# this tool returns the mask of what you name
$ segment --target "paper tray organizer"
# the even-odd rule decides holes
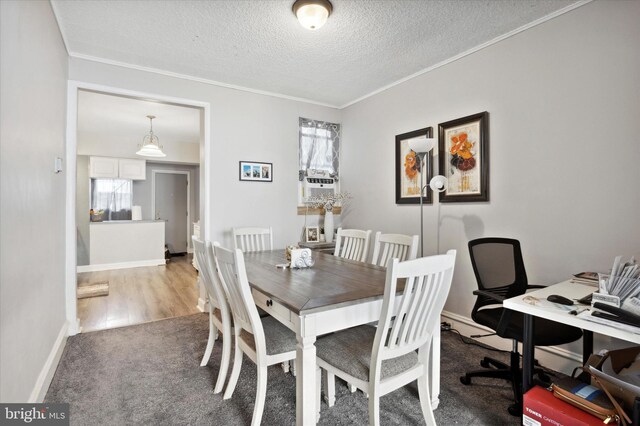
[[[592,296],[591,304],[598,302],[620,308],[624,305],[625,300],[635,296],[635,291],[623,298],[619,296],[626,294],[624,293],[615,295],[611,294],[604,294],[596,291]],[[640,289],[640,279],[616,277],[620,280],[624,280],[625,284],[625,287],[636,288]],[[599,274],[599,289],[605,287],[611,278],[611,275]],[[633,312],[640,312],[640,304],[639,302],[637,309],[629,309]]]

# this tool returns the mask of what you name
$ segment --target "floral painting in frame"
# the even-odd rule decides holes
[[[488,111],[476,114],[439,124],[439,172],[447,178],[447,185],[439,197],[440,202],[476,202],[489,201],[489,132]]]
[[[424,196],[423,203],[428,204],[432,203],[432,196],[428,184],[433,174],[433,155],[431,151],[426,154],[425,160],[426,164],[424,169],[422,168],[421,157],[414,152],[409,147],[409,140],[422,137],[431,138],[433,130],[432,127],[425,128],[402,134],[396,136],[396,151],[395,155],[396,169],[396,204],[420,204],[420,195],[421,181],[427,186],[423,195]],[[421,171],[425,173],[424,181],[422,180]]]

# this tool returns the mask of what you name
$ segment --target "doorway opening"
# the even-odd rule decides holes
[[[197,286],[197,272],[192,261],[191,236],[196,230],[206,239],[209,201],[206,185],[209,170],[206,160],[210,151],[209,103],[69,81],[67,131],[66,300],[70,334],[128,325],[202,312],[204,305],[204,290]],[[148,131],[145,116],[155,114],[154,133],[160,137],[167,158],[141,158],[135,154],[143,137]],[[183,254],[167,264],[165,260],[165,246],[173,254]],[[95,285],[96,293],[85,297],[88,288]],[[186,121],[192,125],[188,131],[181,127]]]
[[[188,253],[192,253],[191,230],[191,196],[192,190],[190,182],[191,171],[154,169],[152,171],[152,217],[156,220],[165,221],[165,258],[169,260],[173,257],[182,256]]]

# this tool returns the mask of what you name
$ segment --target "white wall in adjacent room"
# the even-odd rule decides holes
[[[75,58],[71,58],[69,65],[70,79],[152,94],[188,99],[210,103],[211,138],[211,155],[207,159],[211,168],[211,182],[199,182],[209,193],[211,198],[210,231],[207,236],[224,244],[231,245],[230,228],[236,226],[272,226],[274,230],[274,245],[279,248],[299,241],[305,217],[297,215],[298,152],[298,116],[340,123],[341,112],[336,109],[285,99],[241,91],[163,75]],[[273,163],[273,183],[239,182],[239,161],[255,161]]]
[[[89,231],[91,202],[90,197],[89,159],[89,157],[84,155],[77,155],[76,180],[76,224],[77,256],[77,265],[88,265],[90,252],[90,235]]]
[[[42,368],[49,362],[56,367],[50,356],[54,347],[64,342],[65,308],[64,263],[65,255],[65,174],[54,174],[54,157],[64,157],[68,57],[49,2],[1,1],[0,6],[0,88],[0,127],[1,153],[0,157],[1,189],[0,239],[0,402],[24,402],[41,397],[36,392],[49,386]]]
[[[419,207],[395,205],[394,135],[433,125],[436,135],[439,123],[484,111],[490,113],[490,201],[486,203],[454,203],[441,205],[440,228],[440,251],[459,250],[452,290],[445,309],[469,318],[476,286],[466,242],[481,236],[510,236],[521,241],[530,283],[551,284],[567,279],[571,274],[586,270],[607,271],[616,254],[640,257],[640,144],[637,137],[640,112],[640,24],[640,2],[595,1],[343,109],[343,187],[354,194],[347,226],[391,232],[419,233]],[[425,254],[436,254],[437,205],[425,207]]]
[[[190,231],[192,236],[193,230],[192,223],[198,221],[200,216],[200,204],[199,199],[200,187],[199,183],[200,177],[200,167],[196,165],[165,164],[147,161],[146,166],[146,180],[139,180],[133,181],[133,205],[140,205],[142,210],[142,219],[147,220],[154,219],[152,216],[152,182],[153,170],[176,171],[186,171],[190,173],[189,195],[190,199]],[[192,243],[189,241],[187,246],[191,247]],[[161,189],[156,186],[156,191]]]
[[[120,139],[111,140],[107,143],[98,139],[78,136],[77,155],[95,156],[140,159],[140,156],[134,155],[139,146],[126,140]],[[178,163],[193,163],[199,161],[199,144],[195,143],[184,143],[166,142],[162,141],[162,149],[166,156],[158,161]],[[83,106],[79,104],[79,109]]]

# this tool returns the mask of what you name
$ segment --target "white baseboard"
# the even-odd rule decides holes
[[[66,344],[68,333],[69,325],[66,321],[60,331],[56,339],[48,357],[36,381],[36,383],[29,398],[29,403],[41,403],[43,400],[50,385]]]
[[[78,273],[122,269],[139,267],[156,266],[162,266],[166,265],[166,259],[151,259],[153,260],[134,261],[117,263],[105,264],[87,265],[77,266],[77,271]]]
[[[78,318],[70,324],[67,331],[67,335],[69,336],[73,336],[82,332],[82,328],[80,325],[80,319]]]
[[[535,353],[536,358],[543,366],[569,375],[576,366],[582,365],[582,355],[559,347],[537,347]],[[464,336],[468,337],[472,335],[493,333],[495,331],[476,323],[470,318],[447,311],[442,311],[442,320],[451,323],[453,328],[457,330]],[[494,335],[477,339],[483,343],[498,349],[509,351],[512,349],[512,341]]]

